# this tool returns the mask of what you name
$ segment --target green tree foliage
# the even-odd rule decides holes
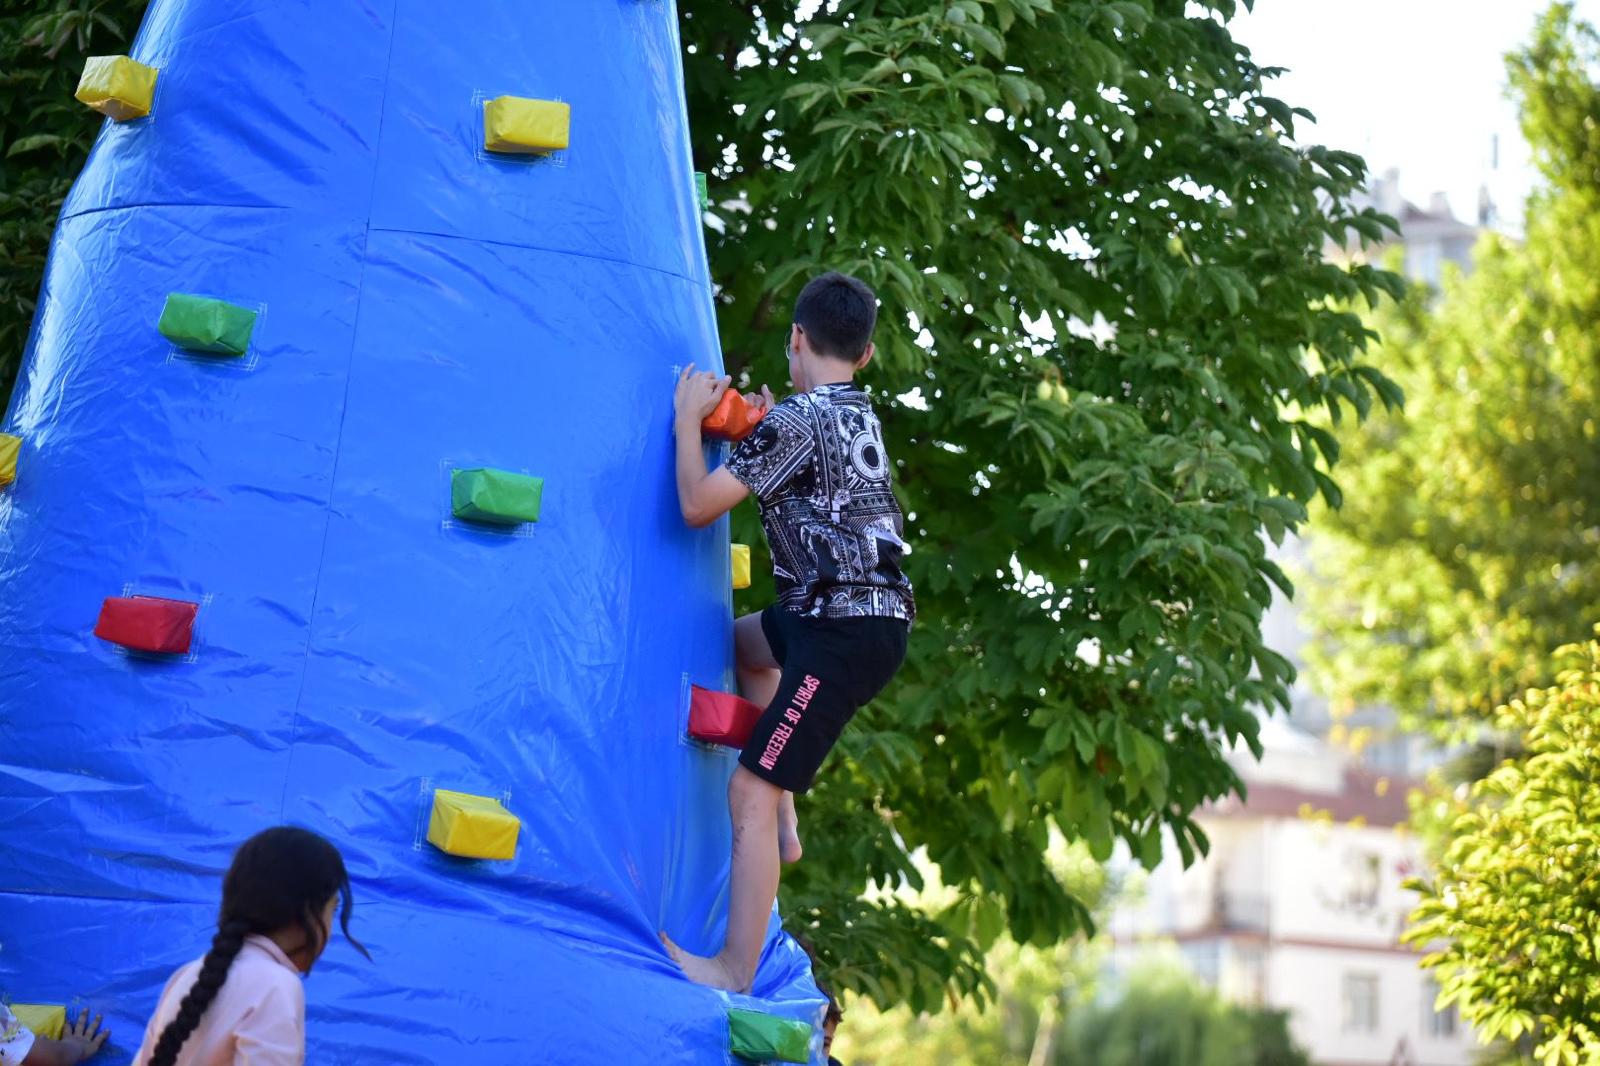
[[[1512,695],[1549,681],[1548,653],[1600,619],[1600,294],[1600,88],[1594,81],[1600,58],[1595,32],[1559,4],[1540,21],[1531,45],[1509,59],[1524,128],[1549,186],[1529,202],[1525,243],[1490,237],[1479,245],[1474,274],[1449,281],[1435,302],[1418,292],[1379,317],[1383,365],[1406,390],[1406,415],[1377,416],[1348,438],[1340,466],[1346,505],[1312,525],[1312,566],[1332,580],[1308,583],[1309,618],[1320,636],[1312,659],[1319,685],[1341,702],[1385,701],[1447,733],[1469,735]]]
[[[848,1009],[837,1036],[836,1055],[851,1066],[1012,1066],[1033,1063],[1036,1046],[1044,1052],[1059,1042],[1059,1020],[1085,1008],[1093,993],[1103,952],[1097,941],[1075,941],[1044,948],[1021,947],[1003,936],[984,958],[995,987],[990,1000],[982,1009],[970,1002],[938,1013],[917,1013],[903,1005],[882,1012],[859,1000]],[[1052,1058],[1039,1058],[1036,1066],[1052,1063]]]
[[[1310,1066],[1310,1057],[1293,1042],[1283,1012],[1229,1005],[1183,970],[1170,964],[1148,963],[1132,971],[1123,994],[1113,1002],[1068,1020],[1064,1045],[1054,1060],[1054,1066]]]
[[[1078,937],[1046,947],[1020,946],[1003,934],[984,956],[985,969],[992,975],[993,989],[986,1004],[967,1002],[937,1013],[917,1012],[902,1004],[884,1011],[858,998],[851,1003],[838,1037],[838,1057],[854,1066],[937,1063],[941,1066],[999,1066],[1010,1063],[1043,1066],[1051,1062],[1064,1020],[1087,1008],[1095,995],[1108,946],[1103,939]],[[1109,911],[1120,891],[1081,843],[1069,848],[1056,836],[1046,856],[1054,875],[1099,916]],[[930,885],[911,898],[924,910],[947,906],[960,895],[937,883],[936,872]]]
[[[712,172],[712,263],[728,365],[779,384],[786,313],[805,274],[833,266],[875,284],[884,302],[875,388],[906,507],[921,611],[909,665],[887,698],[861,715],[806,806],[808,858],[784,885],[786,913],[812,936],[841,986],[926,1008],[983,988],[982,954],[1003,932],[1032,945],[1054,944],[1089,926],[1088,908],[1054,876],[1043,854],[1052,827],[1106,855],[1119,837],[1152,863],[1169,828],[1186,858],[1206,845],[1189,813],[1239,784],[1219,752],[1231,740],[1255,744],[1256,713],[1285,701],[1291,666],[1263,645],[1259,622],[1274,585],[1287,586],[1263,545],[1296,525],[1318,493],[1336,500],[1332,439],[1315,421],[1395,401],[1395,389],[1362,358],[1370,333],[1348,306],[1394,285],[1391,274],[1322,262],[1325,240],[1380,236],[1382,219],[1348,205],[1365,169],[1357,156],[1288,141],[1300,112],[1264,91],[1269,77],[1225,30],[1236,0],[840,0],[764,6],[681,0],[689,108],[698,167]],[[59,0],[50,14],[5,23],[5,251],[20,264],[0,298],[0,358],[14,359],[37,286],[45,232],[97,121],[69,100],[83,51],[117,51],[138,5]],[[921,850],[961,895],[933,915],[871,888],[922,882],[911,856]],[[752,513],[736,518],[740,539],[760,544]],[[64,138],[20,148],[22,131]]]
[[[994,1002],[981,1009],[971,1003],[936,1015],[914,1014],[904,1005],[882,1013],[866,1005],[850,1009],[836,1039],[839,1057],[853,1066],[917,1066],[935,1062],[945,1066],[1311,1066],[1306,1052],[1292,1040],[1285,1012],[1227,1004],[1197,981],[1176,958],[1156,954],[1137,961],[1116,997],[1098,995],[1105,946],[1097,940],[1043,949],[1021,948],[1003,938],[986,961],[998,987]]]
[[[1484,1038],[1513,1040],[1535,1033],[1535,1058],[1548,1066],[1600,1062],[1600,890],[1600,831],[1593,818],[1600,805],[1600,641],[1561,649],[1554,658],[1555,686],[1534,690],[1498,710],[1495,725],[1520,739],[1523,752],[1474,785],[1466,808],[1453,822],[1450,844],[1432,880],[1412,884],[1423,896],[1405,938],[1420,945],[1443,945],[1423,960],[1441,973],[1441,1002],[1454,1002]]]
[[[1294,1039],[1290,1030],[1288,1012],[1264,1007],[1234,1008],[1243,1018],[1249,1030],[1246,1046],[1249,1050],[1248,1066],[1312,1066],[1309,1054]]]
[[[1300,112],[1263,91],[1269,77],[1225,30],[1232,0],[1191,16],[1184,0],[838,0],[794,8],[687,0],[681,5],[696,166],[711,172],[712,258],[727,363],[756,382],[781,380],[788,311],[806,275],[830,267],[858,274],[880,292],[879,359],[869,370],[906,510],[921,615],[902,677],[852,725],[805,808],[808,853],[782,890],[789,920],[812,936],[842,984],[921,1009],[980,987],[982,951],[1004,929],[1021,943],[1050,944],[1087,926],[1090,915],[1040,859],[1051,826],[1106,857],[1119,837],[1147,862],[1158,859],[1164,827],[1187,858],[1206,845],[1189,813],[1238,784],[1219,752],[1228,740],[1255,744],[1257,712],[1284,701],[1292,667],[1263,644],[1259,625],[1273,585],[1287,586],[1264,546],[1300,521],[1314,495],[1339,496],[1329,474],[1334,442],[1312,416],[1358,415],[1399,395],[1362,357],[1369,333],[1349,306],[1396,288],[1392,274],[1323,262],[1325,240],[1382,235],[1382,219],[1348,205],[1365,171],[1359,157],[1287,140]],[[909,856],[921,849],[963,896],[935,924],[863,890],[921,879]],[[735,517],[738,539],[760,543],[752,513]],[[757,586],[740,606],[758,608],[769,588]]]
[[[123,53],[145,7],[145,0],[57,0],[53,3],[9,4],[0,7],[0,410],[4,409],[31,321],[51,233],[64,198],[100,127],[100,120],[72,98],[86,55]]]

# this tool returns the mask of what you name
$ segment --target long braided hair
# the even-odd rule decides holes
[[[248,935],[270,934],[296,924],[304,931],[312,958],[322,949],[326,931],[321,924],[321,911],[336,894],[340,897],[340,928],[364,956],[367,952],[349,933],[352,899],[348,876],[341,855],[331,843],[311,831],[292,827],[276,827],[257,834],[239,848],[225,877],[217,932],[192,986],[152,1050],[148,1066],[174,1066],[179,1050],[196,1029],[224,982]]]

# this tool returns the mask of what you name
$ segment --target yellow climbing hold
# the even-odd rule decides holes
[[[488,151],[516,154],[546,153],[567,148],[569,136],[570,106],[562,102],[507,96],[486,100],[484,107],[484,125],[485,147]]]
[[[481,859],[510,859],[514,857],[521,822],[496,799],[440,789],[435,791],[427,840],[442,851],[461,857]]]
[[[60,1040],[66,1024],[66,1006],[60,1005],[13,1004],[10,1009],[18,1021],[38,1037],[51,1040]]]
[[[151,112],[158,70],[125,56],[98,56],[88,58],[75,95],[76,99],[118,121],[126,121],[143,117]]]
[[[749,588],[751,584],[751,551],[748,545],[735,543],[731,545],[732,581],[732,587],[737,590]]]
[[[19,437],[7,434],[0,433],[0,488],[8,485],[16,479],[17,464],[22,441]]]

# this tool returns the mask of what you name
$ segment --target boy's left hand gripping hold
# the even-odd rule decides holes
[[[675,395],[675,424],[680,429],[690,424],[701,426],[714,415],[731,386],[731,377],[710,372],[696,373],[691,363],[680,374]],[[776,405],[776,399],[768,386],[763,385],[760,391],[742,394],[743,402],[754,411],[757,420]]]
[[[689,426],[697,427],[714,410],[731,383],[731,377],[727,375],[718,375],[713,372],[696,372],[692,363],[684,368],[678,380],[674,398],[676,427],[681,430]]]

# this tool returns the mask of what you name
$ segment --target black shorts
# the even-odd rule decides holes
[[[886,686],[905,659],[909,623],[895,618],[867,617],[838,619],[806,617],[774,605],[762,612],[760,624],[782,672],[777,694],[756,725],[739,763],[756,775],[793,793],[808,791],[819,768],[852,716]]]

